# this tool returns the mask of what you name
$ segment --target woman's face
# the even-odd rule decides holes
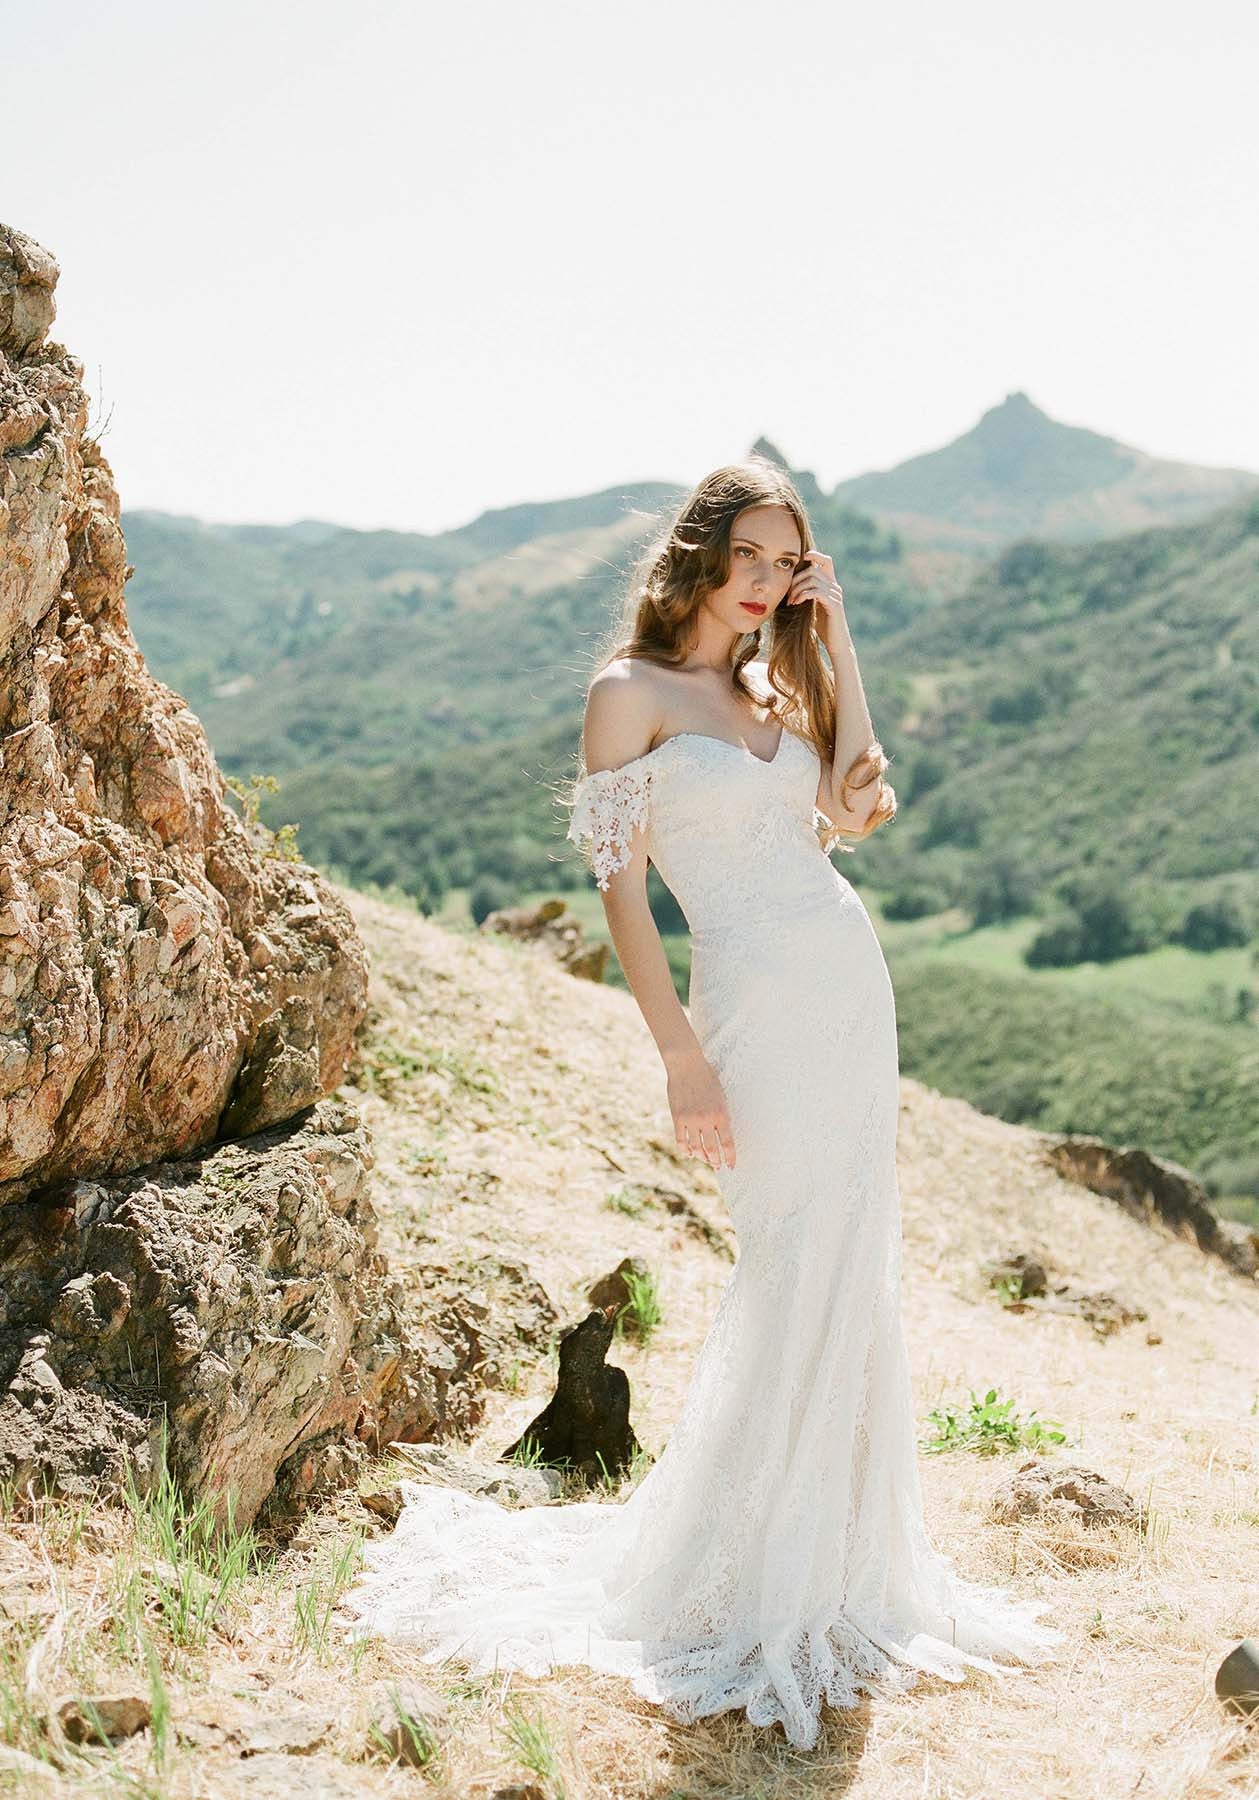
[[[787,506],[768,504],[746,508],[735,517],[730,540],[730,575],[725,585],[710,592],[705,602],[727,626],[740,633],[753,631],[774,612],[787,593],[803,549],[795,517]]]

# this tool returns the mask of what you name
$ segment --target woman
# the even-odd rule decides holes
[[[959,1681],[968,1665],[1001,1674],[1000,1656],[1044,1662],[1064,1633],[1033,1621],[1046,1605],[963,1580],[930,1541],[924,1524],[899,1290],[901,1231],[895,1157],[900,1091],[894,998],[884,958],[864,905],[825,852],[844,834],[861,838],[896,815],[885,755],[875,739],[831,558],[814,549],[802,500],[785,473],[766,461],[720,468],[701,483],[635,574],[631,624],[590,683],[583,737],[586,769],[573,792],[569,836],[587,847],[626,979],[660,1051],[678,1146],[714,1167],[740,1246],[668,1445],[627,1499],[503,1510],[492,1501],[411,1482],[394,1538],[367,1551],[375,1572],[346,1601],[360,1616],[354,1634],[378,1633],[418,1645],[427,1661],[454,1655],[477,1671],[579,1664],[628,1675],[637,1690],[682,1720],[743,1707],[753,1724],[780,1722],[794,1746],[815,1744],[822,1702],[851,1707],[861,1688],[913,1686],[923,1669]],[[683,907],[693,939],[689,1011],[678,1001],[645,894],[649,860]],[[754,659],[762,634],[770,639],[767,666]]]

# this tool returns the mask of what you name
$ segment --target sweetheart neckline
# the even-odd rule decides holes
[[[712,734],[690,731],[674,733],[653,748],[614,768],[592,772],[592,774],[612,774],[624,771],[657,755],[672,744],[685,739],[692,739],[722,745],[737,754],[745,755],[764,768],[773,769],[779,761],[785,738],[797,735],[789,732],[785,725],[781,725],[779,739],[773,756],[769,759],[761,758],[745,745],[733,743]]]
[[[786,733],[786,726],[780,724],[780,731],[773,755],[769,759],[762,758],[744,744],[735,744],[711,734],[689,731],[675,733],[645,754],[650,755],[665,748],[669,743],[681,738],[697,738],[706,741],[725,745],[730,749],[747,754],[763,766],[770,767],[777,761]]]

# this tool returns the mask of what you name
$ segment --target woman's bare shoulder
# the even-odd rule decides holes
[[[587,695],[583,738],[587,769],[615,767],[645,753],[659,728],[663,703],[665,671],[643,658],[621,656],[604,665],[591,680]]]

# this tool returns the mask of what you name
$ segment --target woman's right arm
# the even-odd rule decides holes
[[[668,1097],[680,1151],[702,1156],[711,1166],[734,1165],[734,1142],[724,1095],[677,994],[662,941],[649,905],[646,890],[646,830],[636,824],[628,833],[621,867],[610,872],[601,894],[610,935],[625,978],[660,1053],[668,1081]],[[587,772],[614,770],[644,755],[659,725],[659,699],[641,668],[618,666],[600,672],[590,686],[582,734]]]

